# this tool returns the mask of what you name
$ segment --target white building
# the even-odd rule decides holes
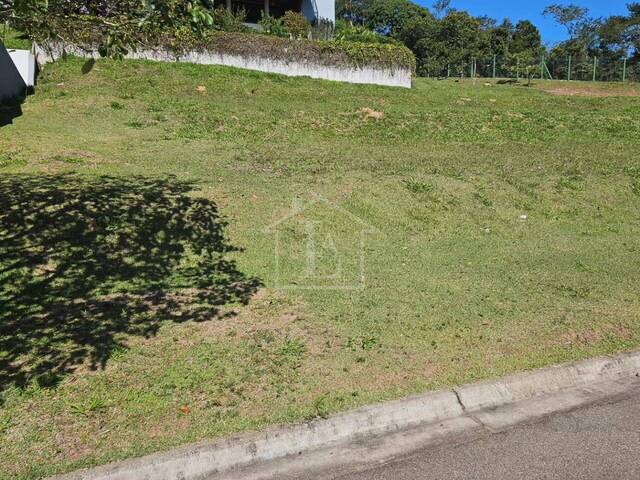
[[[274,17],[282,17],[286,11],[295,11],[302,12],[309,21],[314,22],[323,19],[335,23],[335,0],[226,0],[227,10],[235,11],[244,9],[247,15],[246,20],[249,23],[257,23],[262,18],[263,12]]]

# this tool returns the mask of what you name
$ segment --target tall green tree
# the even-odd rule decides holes
[[[546,7],[543,11],[543,15],[553,17],[557,23],[565,27],[566,28],[571,39],[575,38],[580,29],[582,24],[586,21],[589,9],[572,4],[569,5],[553,4]]]
[[[347,20],[347,21],[357,25],[364,25],[365,19],[365,10],[369,0],[336,0],[336,18]]]
[[[492,29],[489,33],[489,50],[491,55],[498,55],[504,57],[509,53],[513,39],[515,27],[509,18],[505,18],[501,24]]]
[[[537,27],[531,22],[527,20],[521,20],[516,25],[513,31],[512,38],[507,56],[507,68],[518,77],[526,78],[529,84],[533,76],[539,72],[539,68],[541,64],[541,56],[544,50],[542,44],[541,34]]]
[[[431,64],[434,58],[434,53],[433,46],[438,26],[436,20],[428,17],[414,16],[404,23],[402,28],[396,33],[396,38],[407,46],[414,54],[416,58],[416,68],[418,75],[426,76],[430,74]]]
[[[538,54],[542,51],[542,40],[540,31],[533,23],[528,20],[523,20],[518,22],[513,31],[512,37],[509,50],[513,53],[530,52]]]
[[[378,32],[392,36],[397,36],[408,24],[408,23],[416,18],[429,19],[433,19],[432,14],[426,9],[408,0],[367,0],[364,9],[364,24],[369,28]]]
[[[481,55],[483,40],[481,33],[481,22],[466,12],[460,11],[452,11],[443,18],[439,23],[433,47],[439,56],[440,63],[443,68],[447,65],[454,70],[454,73],[459,74],[464,72],[467,66],[472,59]]]
[[[633,45],[632,41],[632,37],[629,33],[630,27],[630,18],[623,16],[613,16],[604,20],[601,24],[598,31],[599,37],[600,49],[616,52],[622,55],[627,55]]]
[[[451,0],[436,0],[433,5],[433,9],[435,14],[435,17],[440,20],[451,10]]]
[[[628,20],[628,26],[624,33],[625,40],[635,51],[635,56],[640,57],[640,3],[635,3],[635,2],[627,5],[629,13]]]

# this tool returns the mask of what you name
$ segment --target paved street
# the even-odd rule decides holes
[[[435,447],[413,454],[407,458],[365,470],[342,473],[331,478],[343,480],[484,479],[540,479],[585,480],[589,479],[640,480],[640,387],[623,396],[604,403],[545,418],[533,424],[523,425],[501,433],[491,434],[487,432],[465,443],[464,440]]]

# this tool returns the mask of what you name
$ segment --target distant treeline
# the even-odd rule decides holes
[[[486,16],[474,17],[467,12],[452,8],[451,0],[437,0],[431,11],[408,0],[337,0],[337,19],[366,28],[388,38],[402,42],[414,52],[417,62],[417,74],[423,76],[468,75],[473,73],[485,75],[493,74],[494,64],[499,74],[520,75],[524,77],[550,75],[555,78],[567,78],[570,70],[572,78],[591,78],[596,63],[598,80],[620,80],[623,67],[629,79],[632,73],[640,74],[640,3],[629,3],[627,15],[598,18],[591,17],[588,9],[579,6],[553,4],[544,9],[544,15],[552,18],[567,29],[568,40],[548,48],[543,45],[539,29],[531,21],[524,19],[514,23],[509,19],[497,20]]]

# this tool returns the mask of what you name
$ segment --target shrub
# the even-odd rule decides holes
[[[101,44],[98,49],[101,56],[120,57],[125,55],[143,40],[156,37],[164,32],[187,28],[200,33],[213,29],[232,31],[243,31],[247,29],[242,23],[243,19],[221,9],[213,10],[214,0],[102,0],[98,1],[74,0],[0,0],[0,25],[5,22],[15,29],[25,33],[30,39],[37,40],[59,38],[68,39],[67,33],[78,30],[86,37],[99,40]]]
[[[286,27],[283,22],[282,18],[278,18],[271,16],[265,13],[262,18],[259,22],[260,27],[261,26],[263,33],[273,35],[280,37],[287,37],[289,34]]]
[[[283,23],[290,35],[294,38],[306,38],[309,33],[311,25],[301,12],[287,11],[284,15],[282,19]]]
[[[378,43],[370,43],[354,42],[336,39],[331,41],[319,42],[324,52],[340,53],[346,56],[353,65],[357,66],[370,65],[388,68],[410,68],[412,72],[415,72],[416,63],[413,53],[406,47],[401,45]]]
[[[216,30],[231,32],[246,32],[250,29],[245,25],[246,15],[246,11],[242,9],[232,12],[223,7],[217,7],[213,12],[213,25]]]
[[[354,25],[350,22],[343,19],[337,19],[335,26],[335,30],[334,39],[341,40],[368,43],[388,43],[401,44],[400,42],[390,37],[384,36],[362,26]]]
[[[175,30],[158,33],[148,32],[141,29],[132,32],[132,42],[139,50],[150,49],[168,49],[177,57],[188,51],[197,51],[285,61],[290,62],[294,61],[307,62],[330,66],[357,67],[368,66],[376,68],[408,68],[415,72],[415,58],[410,50],[401,45],[377,43],[364,43],[341,40],[316,41],[305,39],[293,39],[255,33],[239,32],[226,32],[210,29],[203,31],[195,31],[186,25]],[[45,51],[50,46],[54,51],[61,47],[71,51],[74,46],[82,50],[96,50],[109,42],[104,40],[110,32],[91,24],[83,25],[76,22],[66,24],[60,23],[56,25],[56,29],[65,40],[64,44],[45,35],[38,39]]]
[[[508,69],[514,74],[519,77],[523,77],[527,79],[527,84],[530,85],[532,79],[540,70],[540,64],[538,52],[534,51],[526,51],[508,55]]]

